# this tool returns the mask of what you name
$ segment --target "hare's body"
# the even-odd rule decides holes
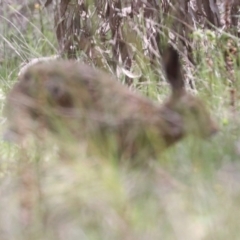
[[[209,135],[217,129],[201,101],[185,92],[183,85],[175,83],[183,81],[178,73],[179,63],[170,59],[176,54],[175,50],[169,55],[166,61],[166,71],[173,90],[169,99],[162,106],[135,92],[131,91],[115,79],[103,72],[77,62],[60,60],[42,63],[31,66],[20,76],[18,81],[7,97],[6,112],[9,122],[9,128],[11,132],[20,137],[31,131],[37,134],[42,127],[57,135],[62,141],[70,139],[76,142],[83,140],[87,142],[90,149],[99,150],[107,155],[112,149],[118,156],[131,157],[138,155],[155,155],[184,136],[189,131],[205,136]],[[176,77],[168,71],[172,64]]]

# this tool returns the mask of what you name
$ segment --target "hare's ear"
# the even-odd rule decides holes
[[[180,58],[178,53],[176,49],[174,49],[172,45],[169,45],[165,51],[165,52],[163,56],[163,64],[167,79],[170,84],[172,88],[172,91],[175,92],[182,91],[180,90],[184,89],[184,81],[182,71],[182,67],[180,62]]]

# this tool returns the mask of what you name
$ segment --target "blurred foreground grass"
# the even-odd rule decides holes
[[[147,167],[135,169],[116,164],[114,159],[89,159],[83,151],[77,158],[60,159],[52,140],[48,138],[41,146],[32,144],[31,149],[24,150],[17,146],[0,141],[0,240],[34,240],[38,239],[103,240],[133,240],[158,239],[203,240],[239,239],[240,203],[240,126],[237,112],[234,118],[229,109],[228,90],[224,75],[225,70],[218,55],[219,51],[213,48],[209,42],[209,46],[202,46],[198,52],[201,57],[202,61],[196,70],[196,82],[198,93],[209,107],[220,126],[220,132],[210,140],[201,141],[193,137],[184,140],[162,154],[158,160],[154,161],[150,159]],[[47,44],[55,37],[49,32],[45,35],[38,36],[38,40],[31,38],[31,28],[29,33],[24,35],[26,49],[19,43],[14,45],[15,50],[22,54],[33,57],[43,56],[46,52],[54,53],[53,47]],[[4,61],[0,68],[0,106],[1,112],[4,105],[5,95],[15,81],[21,58]],[[157,87],[157,83],[149,79],[149,83],[141,86],[142,92],[162,101],[167,94],[167,86]],[[211,68],[204,59],[206,50],[212,58],[215,65]],[[4,123],[6,119],[1,115],[1,133],[4,129]],[[234,75],[239,76],[237,68]]]

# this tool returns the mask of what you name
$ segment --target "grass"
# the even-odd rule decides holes
[[[26,149],[1,141],[0,146],[0,232],[1,240],[74,239],[100,240],[135,239],[139,240],[150,239],[166,239],[203,240],[239,239],[239,231],[238,226],[240,219],[239,205],[240,201],[240,166],[239,162],[240,148],[240,127],[238,118],[232,116],[229,107],[229,90],[226,83],[225,72],[222,61],[212,39],[203,39],[209,44],[201,45],[203,34],[200,39],[195,39],[199,47],[196,53],[200,55],[201,61],[195,70],[194,78],[198,93],[209,107],[220,126],[220,132],[210,140],[203,141],[190,137],[182,141],[172,148],[163,153],[157,161],[149,161],[149,167],[132,169],[117,164],[109,159],[102,160],[86,157],[84,151],[76,158],[59,158],[56,147],[49,138],[40,145],[36,143]],[[14,59],[8,58],[9,54],[6,49],[4,60],[6,59],[0,67],[0,108],[2,112],[5,101],[5,95],[9,90],[16,80],[20,63],[27,58],[54,54],[55,48],[49,43],[55,41],[51,31],[45,29],[44,34],[38,31],[37,22],[32,22],[24,34],[20,35],[16,33],[10,36],[5,32],[5,44],[21,54]],[[161,102],[165,97],[168,90],[165,83],[158,88],[156,82],[150,79],[150,83],[139,87],[140,91]],[[209,66],[206,61],[206,51],[213,62],[214,66]],[[1,113],[1,132],[3,132],[6,119]],[[192,74],[193,69],[189,68],[187,72],[187,76]],[[239,70],[235,69],[235,75],[239,76]]]

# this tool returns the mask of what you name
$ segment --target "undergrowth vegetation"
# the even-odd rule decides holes
[[[78,157],[60,155],[58,147],[50,137],[39,143],[33,139],[30,145],[26,148],[2,141],[0,143],[0,240],[66,239],[107,240],[129,239],[133,240],[156,239],[204,240],[239,239],[240,203],[240,132],[239,109],[239,67],[234,64],[234,87],[236,94],[233,110],[229,93],[230,86],[224,60],[223,35],[239,43],[239,39],[223,31],[201,29],[195,28],[191,36],[194,59],[198,59],[195,65],[188,62],[185,52],[181,49],[188,89],[201,98],[208,107],[219,126],[219,132],[209,140],[199,140],[192,135],[165,151],[157,160],[147,159],[147,166],[134,168],[119,164],[113,159],[100,159],[87,156],[82,145]],[[16,81],[21,64],[27,60],[44,56],[57,55],[57,43],[50,14],[41,18],[36,4],[35,8],[32,18],[24,19],[29,22],[23,30],[5,16],[1,15],[1,37],[0,93],[0,131],[4,132],[6,119],[3,113],[6,95]],[[168,86],[164,79],[164,75],[159,64],[159,76],[156,80],[156,74],[149,65],[145,66],[144,55],[139,54],[138,65],[134,62],[131,69],[124,70],[130,77],[133,71],[134,79],[131,87],[135,88],[160,104],[168,94]],[[144,77],[144,82],[137,79],[139,68]],[[118,78],[124,82],[123,75]],[[72,146],[67,146],[70,153]]]

